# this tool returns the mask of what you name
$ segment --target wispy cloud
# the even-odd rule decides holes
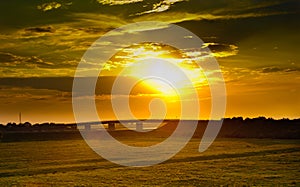
[[[204,61],[212,56],[216,57],[217,58],[223,58],[237,55],[239,50],[237,45],[231,44],[217,43],[211,42],[209,43],[204,43],[200,49],[198,48],[193,48],[187,49],[186,48],[185,53],[190,59],[201,60],[199,61]]]
[[[300,71],[300,68],[287,68],[275,66],[271,66],[269,67],[263,67],[260,72],[265,73],[273,73],[278,72],[285,73],[292,72],[296,72]]]
[[[40,58],[36,56],[21,56],[15,55],[11,53],[6,53],[0,52],[0,66],[3,67],[30,67],[28,68],[37,67],[50,67],[54,65],[53,63],[49,62],[45,62]]]
[[[57,63],[50,61],[44,59],[39,56],[23,56],[5,52],[0,52],[0,77],[23,77],[42,76],[40,77],[47,76],[69,76],[73,74],[75,70],[71,67],[76,67],[78,61],[65,60],[61,62]]]
[[[254,12],[258,13],[263,12],[268,12],[272,10],[272,7],[276,6],[285,5],[283,4],[291,2],[294,0],[281,0],[267,1],[263,1],[255,2],[255,3],[251,0],[246,0],[242,1],[230,0],[232,1],[227,1],[227,5],[225,4],[224,3],[225,6],[218,8],[212,11],[213,14],[228,14],[247,13]],[[281,8],[283,11],[284,9],[287,11],[290,9]]]
[[[212,21],[217,20],[224,20],[237,19],[254,18],[286,14],[294,14],[298,11],[284,7],[286,7],[285,3],[287,3],[290,1],[275,1],[265,2],[265,1],[254,3],[251,0],[241,1],[232,0],[227,2],[222,3],[218,2],[212,2],[196,1],[184,3],[178,3],[186,0],[163,0],[157,3],[154,3],[152,9],[139,12],[131,15],[131,16],[135,16],[135,21],[147,20],[145,21],[155,20],[167,22],[172,23],[177,23],[185,21],[189,21],[193,20],[195,21],[208,20]],[[180,6],[184,4],[185,5],[190,4],[190,6],[200,7],[198,9],[192,8],[187,8],[187,6]],[[281,6],[285,8],[276,8],[276,6]],[[172,6],[177,8],[171,9]]]
[[[142,0],[97,0],[98,3],[105,5],[121,5],[135,3],[144,1]]]
[[[72,23],[73,26],[77,26],[77,28],[80,24],[82,28],[83,27],[97,26],[103,29],[105,29],[110,28],[108,29],[116,28],[120,26],[128,23],[128,22],[116,15],[107,14],[93,13],[74,13],[69,16],[74,20]]]
[[[280,66],[268,66],[260,67],[262,66],[252,67],[239,67],[221,66],[222,72],[227,84],[238,86],[247,86],[252,85],[254,90],[256,85],[260,89],[266,89],[266,85],[273,87],[288,87],[291,85],[285,85],[284,82],[289,82],[289,84],[295,84],[294,80],[300,79],[299,73],[300,69],[298,66],[291,67],[282,65]],[[291,77],[288,80],[287,77]],[[278,83],[281,82],[282,84]]]
[[[29,32],[28,33],[32,32],[35,33],[33,32],[40,33],[54,33],[55,31],[55,29],[51,26],[47,26],[43,27],[30,27],[25,29],[25,32]]]
[[[62,5],[61,3],[55,2],[51,2],[49,3],[45,3],[37,6],[37,9],[40,10],[45,11],[43,12],[49,11],[53,9],[57,9],[61,7]]]
[[[74,3],[70,2],[57,2],[53,1],[53,2],[44,3],[37,6],[37,9],[42,11],[45,12],[49,11],[64,8],[62,9],[66,9]]]
[[[217,15],[211,14],[193,13],[183,12],[164,12],[162,13],[150,15],[145,15],[134,18],[133,20],[137,22],[138,21],[149,21],[154,20],[166,22],[171,23],[178,23],[186,21],[197,21],[206,20],[210,21],[221,20],[227,20],[238,19],[253,18],[271,16],[275,15],[290,14],[287,12],[279,12],[259,13],[252,13],[232,14]]]
[[[135,15],[140,15],[152,13],[155,13],[167,11],[173,4],[180,2],[186,1],[188,0],[163,0],[158,3],[153,4],[153,8],[150,10],[138,13]]]

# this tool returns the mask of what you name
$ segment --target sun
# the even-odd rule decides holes
[[[200,67],[191,60],[186,57],[182,52],[172,47],[155,43],[146,43],[144,44],[135,45],[124,49],[118,53],[105,64],[104,69],[111,75],[118,76],[122,75],[123,76],[133,77],[147,85],[153,89],[157,90],[161,95],[168,96],[174,96],[188,93],[190,89],[198,88],[200,85],[205,83],[206,79]]]
[[[161,58],[153,58],[149,57],[132,65],[123,72],[125,75],[134,77],[148,85],[162,94],[169,96],[178,95],[179,89],[177,88],[182,88],[186,81],[183,72],[181,74],[177,66]]]

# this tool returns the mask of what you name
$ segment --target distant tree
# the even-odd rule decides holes
[[[31,127],[33,125],[29,122],[26,122],[22,125],[25,127]]]
[[[256,119],[264,121],[265,119],[266,121],[266,117],[262,116],[260,116]]]
[[[289,121],[289,118],[281,118],[283,119],[279,119],[282,121]]]
[[[47,123],[44,123],[40,124],[40,126],[49,126],[51,124]]]
[[[9,124],[8,122],[6,126],[9,128],[18,126],[17,125],[16,123],[9,122]]]

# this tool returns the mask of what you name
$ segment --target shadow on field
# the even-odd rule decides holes
[[[114,168],[118,168],[125,167],[115,164],[113,164],[103,159],[99,158],[100,159],[93,159],[77,161],[71,161],[60,162],[57,167],[53,167],[54,163],[48,163],[45,165],[51,165],[51,168],[46,168],[42,166],[46,164],[42,164],[39,166],[35,167],[35,169],[29,170],[28,168],[20,169],[8,172],[0,172],[0,178],[8,177],[13,176],[32,176],[40,174],[51,174],[71,172],[78,172],[95,170],[102,169],[108,170]],[[296,148],[286,148],[288,149],[283,149],[269,150],[253,152],[238,153],[230,154],[221,154],[205,156],[190,157],[182,158],[173,158],[161,164],[179,163],[201,161],[216,160],[223,159],[238,158],[245,157],[260,156],[264,156],[278,154],[289,153],[300,152],[300,149]],[[88,165],[76,166],[70,166],[70,164],[86,164]],[[94,164],[90,167],[89,164]],[[42,167],[40,169],[37,167]]]
[[[112,164],[109,162],[103,159],[99,159],[95,160],[96,159],[92,159],[84,161],[73,162],[73,164],[84,163],[89,164],[93,163],[93,166],[86,165],[78,166],[71,166],[69,164],[72,164],[68,161],[64,162],[60,162],[57,167],[53,167],[53,164],[51,168],[46,168],[44,167],[39,169],[38,170],[39,166],[37,166],[33,169],[29,170],[28,168],[20,169],[8,172],[0,172],[0,178],[3,178],[13,176],[32,176],[42,174],[52,174],[61,173],[72,172],[70,171],[76,172],[89,171],[99,169],[108,169],[121,167],[123,167],[115,164]],[[65,165],[69,165],[69,166],[63,166]],[[105,163],[102,162],[107,162]],[[99,163],[98,165],[96,164]]]
[[[170,163],[189,162],[200,161],[215,160],[231,158],[240,158],[245,157],[260,156],[264,156],[278,154],[289,153],[300,152],[300,149],[296,148],[289,148],[285,149],[281,149],[271,150],[259,151],[240,153],[221,154],[215,155],[202,156],[190,157],[174,159],[171,159],[163,163]]]

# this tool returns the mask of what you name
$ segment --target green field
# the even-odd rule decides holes
[[[213,144],[206,152],[202,153],[197,152],[200,139],[193,139],[183,150],[170,160],[158,165],[147,167],[136,168],[119,166],[103,159],[95,153],[87,146],[83,140],[43,141],[20,142],[0,143],[1,154],[0,175],[0,186],[223,186],[300,186],[300,140],[244,139],[217,139]],[[135,140],[124,139],[127,144],[138,146],[143,146],[154,143],[162,140],[158,138],[150,140],[143,139]]]

